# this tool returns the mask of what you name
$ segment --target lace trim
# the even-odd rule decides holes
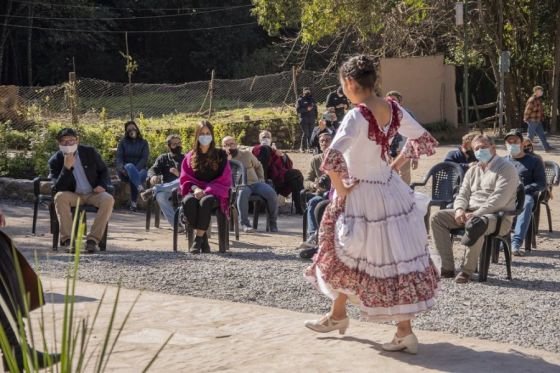
[[[402,151],[403,154],[406,158],[416,160],[422,155],[430,156],[435,154],[435,149],[439,144],[437,140],[426,131],[419,138],[415,139],[408,139]]]

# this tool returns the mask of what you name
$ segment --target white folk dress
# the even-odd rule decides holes
[[[408,139],[403,151],[407,158],[415,159],[423,154],[432,155],[437,142],[425,129],[394,101],[388,100],[392,109],[392,122],[383,130],[379,127],[371,111],[364,105],[359,105],[347,113],[326,155],[322,166],[324,170],[335,170],[346,180],[357,180],[358,183],[347,197],[337,196],[336,191],[322,219],[319,232],[319,249],[305,275],[318,289],[332,299],[336,299],[339,293],[347,294],[351,302],[359,304],[364,318],[372,320],[392,320],[399,321],[413,318],[415,314],[429,309],[434,305],[440,274],[430,259],[428,240],[424,219],[429,198],[413,191],[390,166],[386,160],[390,142],[397,131]]]

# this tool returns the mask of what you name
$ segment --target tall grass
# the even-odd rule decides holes
[[[106,297],[106,290],[102,295],[92,318],[88,317],[77,319],[75,312],[75,294],[83,243],[82,239],[85,232],[84,213],[79,214],[79,200],[73,222],[71,245],[75,247],[75,254],[73,260],[69,265],[65,288],[64,305],[61,340],[57,343],[56,334],[58,327],[53,309],[52,327],[53,343],[49,349],[44,308],[40,307],[39,332],[34,331],[31,322],[27,322],[29,338],[26,333],[23,318],[29,319],[29,296],[23,292],[24,310],[18,310],[15,320],[7,304],[14,299],[7,300],[0,297],[0,304],[10,323],[13,330],[17,331],[18,337],[23,353],[24,372],[38,372],[40,364],[36,351],[41,349],[49,360],[52,353],[60,353],[61,357],[59,364],[50,365],[47,371],[64,373],[90,371],[93,364],[93,371],[98,373],[107,371],[108,364],[121,334],[124,329],[141,294],[137,295],[115,333],[114,329],[118,308],[121,287],[120,282],[113,302],[110,318],[102,339],[100,345],[93,348],[91,342],[94,334],[94,330]],[[0,326],[0,343],[10,372],[21,372],[3,326]],[[174,334],[172,333],[165,341],[148,363],[141,371],[146,372],[151,367]],[[15,251],[15,247],[11,247],[16,263],[15,269],[22,292],[25,291],[22,273]],[[40,298],[40,303],[44,305],[44,300]]]

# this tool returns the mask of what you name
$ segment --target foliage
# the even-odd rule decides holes
[[[30,178],[36,175],[46,176],[48,172],[48,160],[58,149],[56,135],[59,130],[68,125],[55,121],[51,121],[45,125],[36,127],[33,131],[21,132],[10,129],[6,124],[0,126],[0,138],[5,139],[8,135],[21,140],[18,144],[30,150],[18,153],[18,157],[8,157],[8,153],[14,154],[14,149],[5,141],[0,142],[0,176]],[[216,141],[219,143],[226,135],[234,136],[240,144],[249,145],[256,143],[258,132],[263,129],[270,129],[274,132],[293,133],[299,128],[297,119],[289,109],[281,113],[278,109],[244,109],[219,112],[209,120],[214,127]],[[176,133],[180,135],[183,143],[183,148],[187,151],[191,149],[194,139],[194,128],[199,121],[206,118],[184,114],[164,116],[160,118],[146,118],[141,115],[136,121],[144,138],[148,141],[150,148],[149,164],[153,164],[156,157],[167,151],[165,139],[170,134]],[[114,166],[117,144],[124,134],[123,120],[106,120],[79,124],[76,128],[80,137],[80,143],[90,145],[97,149],[109,167]],[[290,148],[295,145],[294,136],[283,136],[277,142],[279,147]]]

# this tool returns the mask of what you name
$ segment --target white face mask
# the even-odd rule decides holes
[[[72,145],[63,146],[65,145],[59,145],[59,149],[64,153],[62,154],[72,154],[76,152],[77,150],[78,145],[76,144]]]
[[[260,145],[269,146],[271,145],[271,139],[269,138],[262,138],[260,142],[262,144]]]
[[[213,139],[211,135],[200,135],[198,138],[199,143],[203,146],[207,146],[211,144],[212,140]]]

